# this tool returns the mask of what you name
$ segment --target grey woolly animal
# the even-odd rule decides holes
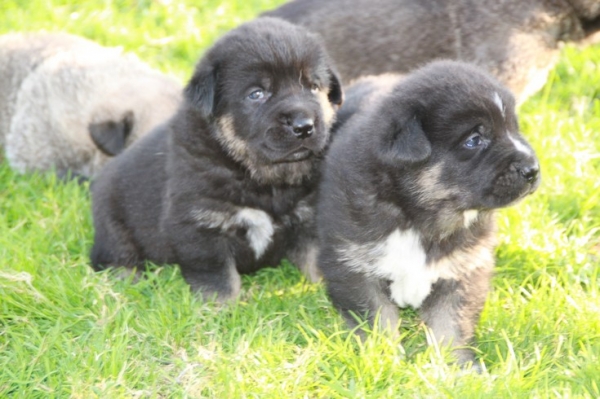
[[[7,160],[11,167],[20,172],[54,169],[61,175],[68,172],[85,177],[92,177],[109,158],[119,153],[135,140],[171,116],[181,101],[181,85],[175,80],[149,67],[132,54],[125,54],[118,48],[107,48],[83,38],[63,33],[18,33],[0,36],[0,144],[4,145]]]

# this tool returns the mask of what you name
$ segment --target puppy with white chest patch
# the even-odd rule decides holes
[[[314,224],[314,195],[322,154],[329,142],[329,130],[337,107],[342,103],[342,93],[338,77],[320,41],[304,29],[274,18],[264,18],[243,25],[225,35],[202,58],[185,90],[184,103],[174,117],[110,163],[92,185],[95,237],[91,257],[94,268],[101,269],[111,266],[141,267],[145,261],[178,264],[187,283],[206,297],[216,296],[219,301],[235,297],[240,289],[240,273],[248,273],[266,265],[277,266],[284,256],[313,276],[316,260],[316,234]]]
[[[437,61],[397,81],[380,96],[369,95],[372,101],[353,101],[353,95],[366,92],[363,81],[356,91],[351,85],[346,92],[348,101],[356,110],[339,128],[326,159],[323,179],[320,190],[317,214],[320,248],[318,264],[324,276],[330,298],[352,326],[356,324],[356,317],[366,319],[373,325],[378,313],[381,327],[394,329],[398,322],[398,307],[410,306],[417,309],[437,341],[452,345],[459,364],[474,362],[474,352],[468,348],[488,291],[494,263],[495,233],[494,213],[496,209],[511,205],[534,191],[540,183],[539,164],[534,152],[519,132],[513,96],[493,78],[474,66],[454,61]]]

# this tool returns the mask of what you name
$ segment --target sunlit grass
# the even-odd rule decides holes
[[[439,397],[481,398],[504,397],[600,397],[600,300],[599,295],[600,223],[600,47],[583,50],[567,47],[547,86],[520,108],[521,127],[542,160],[543,183],[538,192],[517,206],[499,213],[500,240],[497,273],[478,331],[478,351],[488,370],[482,375],[464,375],[447,364],[448,352],[427,346],[425,330],[412,311],[403,311],[403,324],[399,340],[375,333],[366,343],[358,343],[328,301],[322,285],[309,283],[289,264],[244,277],[241,298],[227,307],[202,303],[192,296],[176,268],[162,266],[138,283],[120,280],[108,273],[94,273],[87,263],[92,233],[88,187],[58,181],[51,175],[18,175],[0,163],[0,397],[30,398],[35,397],[173,397],[256,398]],[[154,66],[185,81],[198,57],[223,32],[282,1],[91,1],[87,2],[3,0],[0,4],[0,33],[40,29],[69,31],[110,46],[122,46]]]

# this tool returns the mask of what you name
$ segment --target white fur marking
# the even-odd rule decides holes
[[[469,228],[476,219],[477,219],[478,215],[478,211],[476,210],[468,210],[463,213],[464,219],[464,224],[465,228]]]
[[[199,225],[208,228],[219,228],[224,231],[234,226],[241,226],[247,228],[246,239],[247,237],[250,246],[255,252],[256,259],[259,259],[263,254],[271,242],[275,228],[271,218],[268,214],[261,210],[249,208],[243,208],[238,210],[235,214],[224,212],[205,210],[195,210],[192,215]]]
[[[471,248],[458,249],[442,258],[428,264],[425,251],[421,244],[419,235],[412,229],[401,231],[397,229],[384,240],[374,243],[360,245],[355,243],[350,243],[338,251],[339,256],[338,261],[343,262],[346,267],[381,278],[391,280],[390,290],[392,300],[400,307],[411,306],[418,309],[431,291],[432,285],[440,279],[457,279],[461,276],[479,268],[491,268],[494,264],[493,256],[494,240],[489,240]],[[465,212],[474,217],[478,212],[473,210]]]
[[[494,96],[493,98],[494,102],[502,113],[503,119],[505,116],[505,107],[503,103],[501,98],[497,92],[494,92]]]
[[[436,271],[426,266],[426,254],[421,244],[419,235],[411,229],[403,231],[398,229],[389,235],[383,244],[383,250],[381,255],[374,265],[374,274],[392,280],[390,287],[392,299],[401,307],[410,306],[418,308],[431,291],[431,286],[438,279]]]
[[[268,214],[261,210],[249,208],[239,210],[236,216],[236,221],[248,228],[246,237],[255,253],[256,259],[259,259],[264,253],[271,242],[274,231],[274,227],[271,218]]]
[[[509,132],[507,132],[508,137],[510,140],[514,145],[517,150],[528,155],[532,155],[532,153],[531,149],[518,140]]]

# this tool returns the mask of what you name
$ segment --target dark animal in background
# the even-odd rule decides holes
[[[91,257],[93,266],[97,269],[113,266],[140,267],[146,261],[178,264],[186,281],[206,298],[216,295],[220,301],[237,296],[240,289],[240,273],[252,272],[263,266],[277,266],[285,256],[311,276],[316,266],[316,230],[314,226],[314,201],[320,161],[329,141],[329,130],[336,108],[342,103],[342,93],[336,72],[317,35],[282,20],[265,18],[242,25],[219,39],[200,61],[185,90],[185,100],[176,115],[167,123],[139,141],[109,164],[92,185],[95,237]]]
[[[294,0],[264,15],[280,17],[306,27],[322,36],[346,84],[359,76],[395,72],[408,72],[434,59],[452,59],[475,63],[493,74],[512,90],[520,103],[542,87],[558,58],[560,43],[564,41],[582,43],[600,29],[600,2],[596,0],[484,0],[477,1],[459,0]]]
[[[339,127],[327,156],[320,190],[317,215],[320,249],[318,260],[331,300],[353,327],[358,323],[355,317],[366,319],[373,324],[379,311],[381,327],[395,329],[398,321],[398,307],[416,307],[438,342],[451,343],[460,364],[474,361],[474,352],[464,346],[471,345],[475,327],[486,298],[494,264],[495,233],[494,210],[511,205],[534,191],[540,183],[539,165],[534,152],[519,132],[513,97],[507,89],[490,76],[474,66],[454,61],[437,61],[409,74],[384,93],[359,106],[347,122]],[[347,88],[346,97],[351,105],[356,94],[363,97],[368,80]]]
[[[83,177],[94,176],[107,160],[172,115],[181,101],[182,87],[177,81],[152,69],[132,54],[124,54],[119,48],[107,48],[80,37],[63,33],[20,33],[0,36],[0,144],[4,144],[7,161],[11,167],[20,172],[54,169],[61,175],[70,172]]]
[[[345,124],[349,119],[359,112],[356,112],[372,102],[376,101],[383,96],[387,95],[392,88],[403,79],[404,75],[388,73],[386,74],[362,76],[351,83],[351,89],[352,95],[345,98],[344,105],[337,112],[334,124],[331,130],[334,135],[341,125]]]

